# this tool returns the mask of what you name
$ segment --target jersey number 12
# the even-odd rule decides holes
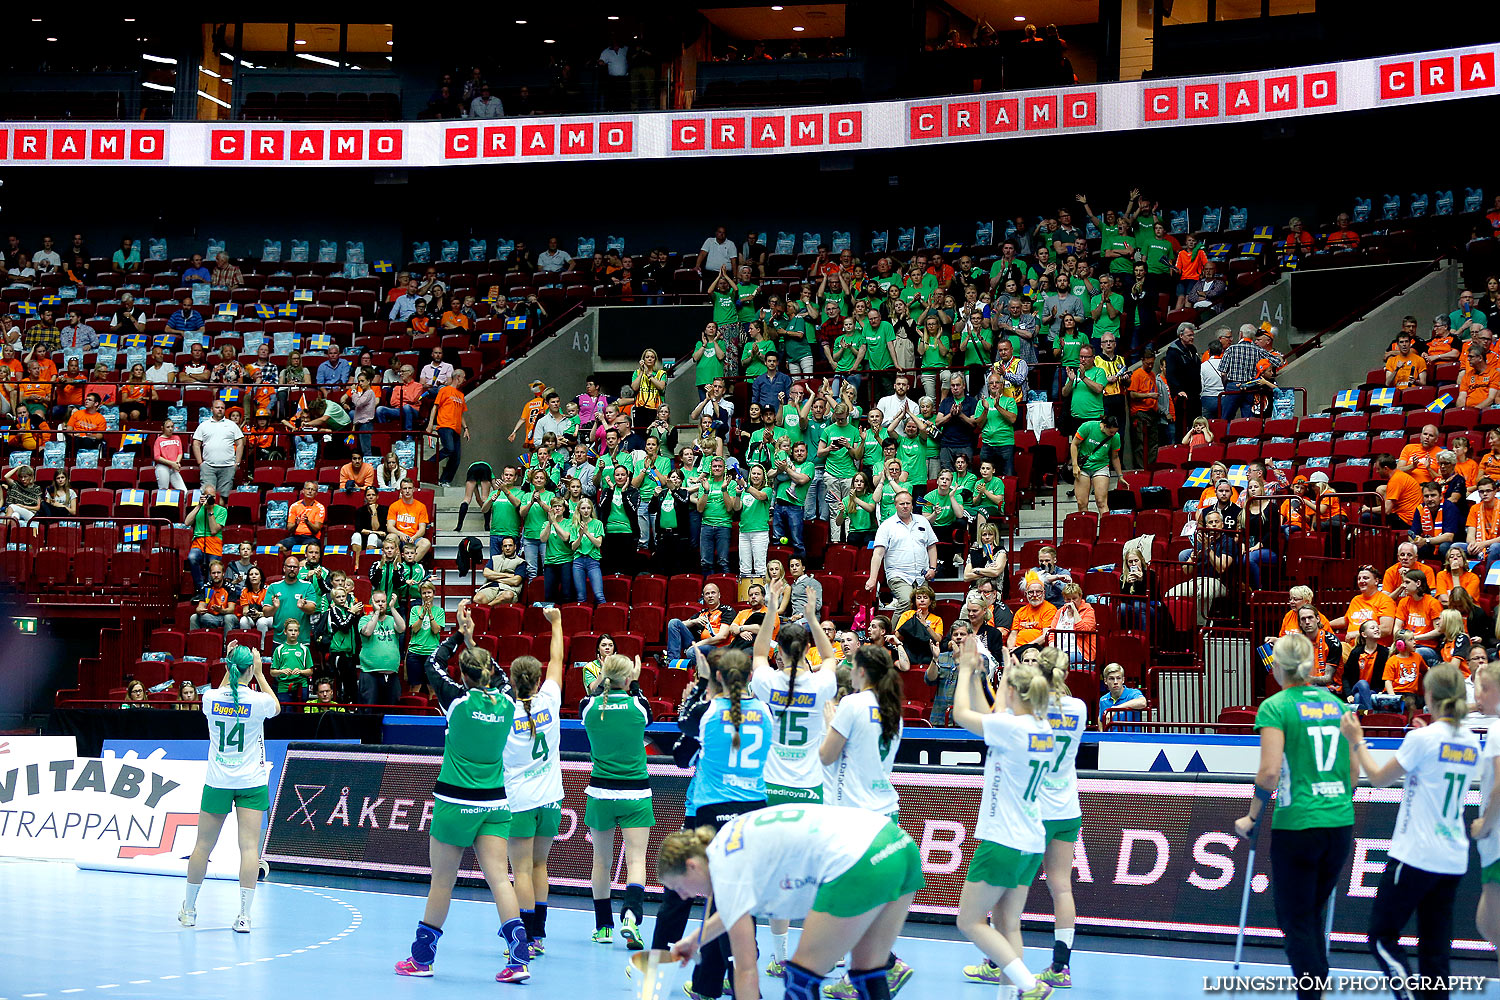
[[[763,733],[759,727],[742,730],[742,742],[740,747],[736,748],[731,744],[727,766],[732,769],[744,768],[753,770],[759,766],[756,755],[761,748]],[[733,726],[726,725],[723,730],[732,740],[735,731]]]

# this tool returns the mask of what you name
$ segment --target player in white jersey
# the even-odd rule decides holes
[[[735,996],[760,996],[753,916],[805,920],[796,953],[785,963],[787,1000],[819,1000],[823,980],[845,953],[851,955],[853,994],[861,1000],[886,1000],[890,997],[888,957],[918,889],[923,887],[920,852],[910,837],[890,820],[867,811],[793,802],[744,814],[716,833],[711,827],[676,832],[665,838],[657,862],[663,886],[685,898],[712,894],[717,911],[697,931],[672,945],[673,957],[687,961],[706,943],[727,933],[735,961]]]
[[[823,770],[817,755],[826,731],[825,708],[837,693],[836,654],[816,615],[808,617],[808,627],[790,623],[781,629],[776,640],[778,659],[776,669],[770,661],[775,615],[767,614],[763,619],[753,648],[751,692],[769,706],[774,721],[771,750],[765,769],[767,805],[802,802],[821,803],[823,798]],[[770,929],[774,955],[765,972],[782,979],[787,956],[789,921],[773,918]],[[821,661],[817,666],[808,666],[804,659],[810,634]],[[768,589],[768,606],[775,608],[783,585],[774,583]]]
[[[1340,725],[1371,785],[1385,787],[1404,777],[1404,791],[1384,870],[1372,909],[1367,933],[1371,950],[1383,972],[1395,978],[1410,975],[1399,936],[1414,911],[1417,915],[1418,965],[1422,977],[1448,977],[1452,935],[1452,913],[1455,893],[1468,865],[1468,831],[1464,822],[1464,798],[1470,783],[1479,771],[1481,748],[1478,736],[1459,721],[1467,714],[1464,678],[1452,661],[1430,668],[1423,681],[1427,710],[1434,719],[1429,725],[1408,732],[1394,756],[1379,766],[1370,756],[1356,712],[1346,713]],[[1397,1000],[1412,995],[1404,987],[1395,989]]]
[[[1500,775],[1500,737],[1498,733],[1485,740],[1480,766],[1481,780],[1481,799],[1480,816],[1471,822],[1470,837],[1475,841],[1481,865],[1481,895],[1476,914],[1476,925],[1481,934],[1493,945],[1500,941],[1500,821],[1500,798],[1497,794],[1497,779]],[[1500,661],[1475,668],[1472,675],[1479,714],[1494,717],[1500,710]]]
[[[825,769],[825,804],[868,809],[898,821],[899,797],[890,779],[902,733],[902,683],[888,648],[867,642],[856,649],[850,678],[855,691],[839,700],[819,750],[819,758]],[[911,976],[912,968],[892,954],[888,964],[889,992],[894,996]],[[825,991],[830,1000],[855,1000],[857,989],[851,975]]]
[[[985,710],[979,678],[980,663],[976,637],[967,637],[960,652],[952,718],[954,723],[983,738],[987,746],[982,794],[975,836],[980,842],[969,865],[959,903],[958,929],[985,953],[1024,1000],[1042,1000],[1052,994],[1054,986],[1029,972],[1024,962],[1020,918],[1030,886],[1042,862],[1046,841],[1040,799],[1042,783],[1052,770],[1059,742],[1046,716],[1053,692],[1044,674],[1031,666],[1017,665],[1005,670],[994,710]],[[992,909],[997,927],[987,922]]]
[[[521,656],[512,662],[509,673],[513,697],[518,705],[503,757],[506,789],[512,812],[508,849],[520,914],[530,942],[530,955],[533,959],[545,953],[545,925],[548,908],[548,856],[560,826],[563,788],[560,764],[560,726],[564,656],[564,640],[559,610],[549,607],[542,612],[551,625],[552,638],[544,680],[542,664],[532,656]]]
[[[188,862],[186,895],[177,919],[184,927],[196,926],[196,900],[206,874],[209,859],[231,807],[236,811],[240,856],[240,911],[233,925],[234,932],[249,933],[254,889],[260,866],[259,848],[263,814],[269,807],[268,772],[265,760],[263,723],[280,712],[280,703],[265,676],[260,651],[231,641],[227,651],[225,676],[219,688],[211,690],[202,698],[202,710],[208,720],[210,745],[195,846]],[[251,690],[245,680],[252,675],[259,690]]]
[[[1045,713],[1056,742],[1053,760],[1041,784],[1039,801],[1046,839],[1043,868],[1054,905],[1054,932],[1053,963],[1036,977],[1056,988],[1071,987],[1070,958],[1074,941],[1076,913],[1072,881],[1075,845],[1081,833],[1081,806],[1077,785],[1076,758],[1088,720],[1086,703],[1072,695],[1067,683],[1069,660],[1067,654],[1052,646],[1039,653],[1040,668],[1052,687],[1052,699]],[[979,965],[965,967],[964,974],[971,981],[999,984],[1006,982],[1001,969],[987,959]]]

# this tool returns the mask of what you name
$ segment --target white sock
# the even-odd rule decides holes
[[[190,910],[196,908],[196,901],[202,886],[202,882],[196,883],[189,881],[186,885],[185,907]]]
[[[1023,960],[1019,958],[1004,966],[1004,975],[1023,993],[1036,987],[1036,979],[1028,970]]]
[[[1007,983],[999,986],[997,1000],[1018,1000],[1018,988],[1014,985]]]
[[[1067,928],[1057,928],[1055,931],[1055,939],[1065,945],[1070,949],[1074,947],[1075,928],[1071,927]]]
[[[249,918],[255,890],[255,888],[240,888],[240,915]]]
[[[774,957],[777,962],[784,963],[787,959],[787,953],[789,932],[776,933],[772,931],[771,936]]]

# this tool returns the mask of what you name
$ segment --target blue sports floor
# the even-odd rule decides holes
[[[523,986],[503,986],[492,981],[503,962],[494,907],[483,891],[459,889],[440,947],[434,979],[405,979],[392,974],[392,964],[405,956],[426,889],[418,884],[279,874],[257,888],[252,934],[238,936],[229,929],[239,903],[235,883],[210,879],[198,899],[198,927],[184,930],[175,922],[184,880],[165,876],[84,871],[62,862],[0,861],[0,1000],[72,997],[149,998],[269,998],[273,1000],[357,998],[456,998],[518,990],[536,998],[636,997],[636,986],[622,974],[628,957],[622,943],[609,948],[591,943],[592,912],[573,908],[588,901],[555,895],[548,923],[548,953],[531,966],[532,980]],[[1080,940],[1072,962],[1074,989],[1057,993],[1062,1000],[1202,996],[1204,978],[1230,973],[1228,950],[1218,946],[1097,938]],[[952,927],[912,924],[896,950],[917,971],[900,995],[905,1000],[990,1000],[995,988],[963,981],[959,967],[978,960],[975,948],[955,938]],[[1279,950],[1248,948],[1244,974],[1285,974]],[[1050,961],[1050,935],[1028,936],[1027,961],[1035,971]],[[1365,974],[1374,968],[1365,954],[1335,953],[1336,966]],[[1494,962],[1456,962],[1454,974],[1495,974]],[[761,984],[770,998],[780,997],[780,983],[764,977]],[[663,997],[681,997],[679,975]]]

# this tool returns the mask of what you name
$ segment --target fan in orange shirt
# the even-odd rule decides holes
[[[1490,450],[1479,457],[1477,464],[1479,477],[1487,477],[1500,481],[1500,429],[1492,429],[1487,432],[1486,441]],[[1475,479],[1474,484],[1476,488],[1479,480]]]
[[[426,537],[426,531],[431,522],[430,515],[424,503],[415,498],[415,484],[410,478],[401,482],[400,498],[389,506],[387,513],[387,524],[390,529],[396,531],[415,544],[419,561],[423,559],[431,548],[431,544]]]
[[[1441,636],[1437,662],[1443,663],[1452,662],[1457,663],[1463,676],[1468,679],[1472,673],[1469,664],[1472,646],[1470,638],[1465,631],[1466,624],[1463,614],[1455,609],[1450,609],[1442,612],[1439,618],[1439,629]]]
[[[1405,388],[1427,384],[1427,361],[1412,349],[1414,339],[1408,334],[1403,332],[1397,336],[1397,354],[1386,359],[1385,366],[1386,371],[1385,384],[1390,387]]]
[[[1376,621],[1380,627],[1380,640],[1383,645],[1390,645],[1395,617],[1395,605],[1391,598],[1379,590],[1379,571],[1372,566],[1366,565],[1357,570],[1356,585],[1358,592],[1350,602],[1344,615],[1330,622],[1330,628],[1344,636],[1344,641],[1352,645],[1357,641],[1360,627],[1367,621]]]
[[[1045,587],[1038,581],[1027,585],[1025,593],[1026,601],[1014,614],[1011,631],[1006,644],[1012,649],[1034,644],[1045,645],[1048,630],[1053,626],[1057,615],[1057,608],[1045,600]]]
[[[1394,692],[1404,696],[1409,708],[1416,708],[1419,700],[1420,682],[1427,669],[1427,662],[1405,643],[1394,646],[1385,666],[1385,675],[1392,680]]]
[[[1400,453],[1398,460],[1398,468],[1410,474],[1419,484],[1435,479],[1438,473],[1437,464],[1437,456],[1443,449],[1441,443],[1441,433],[1437,425],[1427,424],[1421,429],[1419,440],[1406,445]]]
[[[1470,558],[1480,559],[1488,562],[1500,556],[1500,500],[1496,496],[1496,485],[1494,479],[1484,477],[1475,485],[1480,499],[1470,507],[1467,522],[1467,553]]]
[[[104,432],[107,428],[106,417],[99,411],[100,399],[98,393],[88,393],[82,408],[73,410],[66,422],[67,428],[74,432],[70,436],[76,448],[84,450],[96,450],[102,445]]]
[[[1314,599],[1314,593],[1311,588],[1304,585],[1291,587],[1289,594],[1290,607],[1283,618],[1280,630],[1276,637],[1267,637],[1267,641],[1299,631],[1298,616],[1303,607],[1311,606]],[[1332,626],[1326,616],[1318,612],[1319,627],[1321,631],[1332,631]]]
[[[1419,570],[1423,572],[1426,583],[1429,588],[1435,586],[1436,580],[1435,574],[1431,567],[1419,562],[1417,545],[1410,541],[1399,543],[1397,550],[1397,562],[1387,569],[1382,578],[1381,589],[1395,600],[1399,599],[1404,582],[1406,573],[1413,570]]]
[[[462,368],[454,369],[447,384],[436,394],[427,429],[429,435],[436,433],[439,443],[437,459],[440,463],[445,456],[448,460],[439,477],[439,484],[446,487],[453,484],[461,460],[462,440],[469,440],[470,434],[466,419],[468,406],[462,387],[466,374]]]
[[[1440,602],[1446,606],[1448,597],[1454,588],[1463,588],[1476,603],[1479,598],[1481,584],[1478,576],[1472,572],[1462,544],[1454,544],[1449,547],[1444,557],[1444,568],[1437,574],[1435,590]]]
[[[1431,593],[1425,578],[1419,570],[1413,569],[1404,573],[1401,596],[1396,607],[1394,635],[1416,648],[1417,652],[1431,663],[1435,663],[1442,638],[1438,620],[1443,610],[1441,605]]]
[[[1376,464],[1376,475],[1385,482],[1377,490],[1382,499],[1381,513],[1384,521],[1388,526],[1405,529],[1410,526],[1414,514],[1421,501],[1420,484],[1409,474],[1400,470],[1396,459],[1389,455],[1381,455]]]

